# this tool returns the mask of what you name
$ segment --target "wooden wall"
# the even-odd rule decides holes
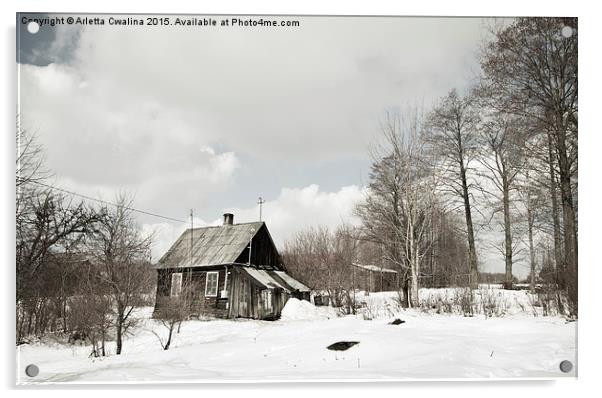
[[[193,315],[203,315],[221,317],[227,317],[227,307],[228,299],[221,296],[225,285],[225,280],[226,270],[223,266],[218,268],[208,270],[182,269],[175,270],[171,269],[159,269],[158,274],[157,293],[155,307],[155,312],[159,309],[166,300],[169,300],[171,291],[171,275],[175,272],[182,272],[182,287],[184,290],[187,283],[191,287],[193,298]],[[218,277],[218,293],[217,297],[205,297],[206,277],[208,271],[211,272],[219,272]]]
[[[158,275],[157,294],[155,308],[155,312],[160,309],[163,303],[170,298],[171,286],[171,273],[176,272],[183,272],[183,289],[186,282],[191,284],[193,292],[193,308],[196,315],[212,316],[224,318],[234,318],[238,317],[269,320],[278,318],[290,295],[281,289],[269,289],[270,294],[265,293],[267,289],[252,278],[239,266],[228,266],[227,269],[223,266],[209,270],[194,270],[186,269],[180,270],[158,269]],[[208,271],[219,271],[218,297],[205,297],[206,276]],[[228,280],[228,298],[221,297],[222,291],[225,287],[225,273],[229,271]]]
[[[224,318],[227,317],[227,307],[228,299],[221,296],[222,292],[225,287],[225,281],[226,269],[215,270],[219,272],[218,277],[218,288],[217,297],[206,297],[205,294],[207,271],[192,271],[192,286],[194,286],[194,299],[193,303],[194,312],[200,315],[204,315],[220,317]]]
[[[251,260],[251,264],[258,265],[266,265],[278,268],[282,268],[282,262],[280,256],[271,239],[265,223],[253,238],[252,241]],[[249,248],[247,247],[236,260],[237,263],[244,264],[248,264],[249,260]]]
[[[281,289],[267,289],[258,283],[239,267],[235,267],[231,273],[230,298],[230,304],[228,314],[230,318],[240,317],[258,319],[277,319],[280,315],[281,311],[289,297],[288,294]],[[269,291],[269,294],[265,293]]]
[[[355,275],[355,287],[359,289],[371,292],[390,291],[398,290],[398,279],[397,274],[384,272],[377,271],[373,271],[357,268],[354,269]]]

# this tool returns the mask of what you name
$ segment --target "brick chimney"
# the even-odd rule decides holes
[[[224,213],[223,216],[223,225],[233,225],[234,215],[235,214],[229,213]]]

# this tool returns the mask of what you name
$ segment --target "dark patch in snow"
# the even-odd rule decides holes
[[[405,321],[398,318],[389,323],[391,325],[399,325],[405,323]]]
[[[345,351],[351,347],[357,344],[359,344],[359,342],[355,341],[342,341],[334,343],[327,347],[327,349],[335,351]]]

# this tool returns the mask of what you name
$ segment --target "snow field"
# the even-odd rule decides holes
[[[153,331],[161,334],[168,332],[156,321],[149,318],[153,308],[143,308],[136,314],[143,319],[135,334],[126,338],[122,355],[114,355],[114,343],[108,343],[110,357],[89,359],[90,347],[69,345],[49,339],[17,347],[18,370],[17,379],[20,384],[36,383],[187,382],[314,380],[363,380],[443,378],[538,378],[576,376],[576,369],[568,374],[560,373],[558,366],[565,358],[576,364],[576,322],[568,322],[560,317],[537,317],[514,309],[502,317],[465,317],[460,314],[437,314],[416,309],[404,310],[397,307],[395,291],[356,296],[375,309],[372,320],[366,320],[365,314],[338,316],[335,309],[296,300],[289,300],[279,321],[233,320],[192,320],[183,322],[181,332],[175,335],[171,350],[163,351]],[[326,350],[327,345],[344,340],[361,342],[343,353]],[[28,378],[24,373],[24,367],[32,363],[41,368],[37,378]],[[387,324],[395,318],[404,319],[406,323],[396,326]],[[508,292],[518,300],[524,291]],[[443,294],[424,289],[421,295]]]

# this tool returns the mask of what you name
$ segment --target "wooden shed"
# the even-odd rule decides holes
[[[391,291],[399,289],[399,282],[398,271],[380,266],[368,264],[361,264],[353,263],[353,273],[354,287],[367,292],[372,292]]]
[[[309,300],[310,289],[287,274],[278,252],[265,223],[257,222],[233,224],[233,214],[227,213],[224,217],[224,223],[220,226],[189,229],[185,231],[159,261],[156,267],[158,275],[155,313],[161,310],[169,300],[182,294],[190,294],[194,311],[196,315],[230,318],[277,319],[288,298],[293,297]]]

